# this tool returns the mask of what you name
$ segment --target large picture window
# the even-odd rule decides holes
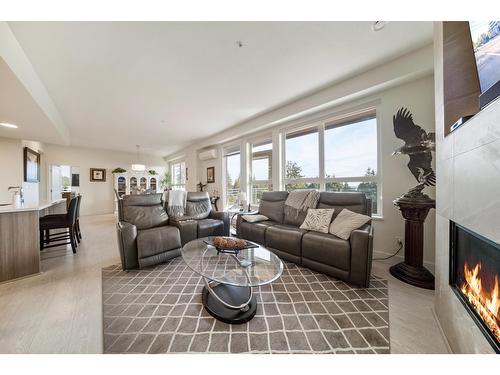
[[[234,146],[229,146],[224,149],[225,187],[224,203],[227,208],[239,203],[240,192],[245,191],[249,202],[256,207],[265,191],[279,190],[316,189],[321,191],[362,192],[372,199],[372,214],[382,216],[381,197],[381,184],[379,166],[378,126],[375,108],[371,107],[346,114],[313,119],[309,124],[303,123],[298,127],[289,127],[273,132],[273,136],[253,141],[240,142]],[[244,176],[245,186],[240,186],[240,176]],[[241,153],[240,144],[246,144],[245,152]],[[240,159],[245,154],[245,160]]]
[[[268,191],[272,191],[272,141],[270,140],[251,144],[252,161],[251,162],[251,198],[250,202],[255,205],[259,204],[263,192]]]
[[[319,168],[319,127],[313,127],[304,129],[291,131],[286,133],[285,142],[285,158],[284,173],[285,189],[288,191],[300,189],[320,189],[319,179],[320,175]]]
[[[372,213],[378,213],[378,175],[377,167],[378,163],[377,136],[377,124],[375,112],[371,111],[361,115],[353,116],[339,120],[325,123],[324,139],[325,191],[352,191],[363,192],[373,201]]]
[[[172,189],[175,190],[185,190],[186,180],[186,176],[185,172],[186,170],[185,166],[185,162],[176,162],[171,164],[171,171]]]
[[[226,200],[225,205],[229,208],[234,205],[238,203],[239,194],[241,190],[240,182],[241,172],[240,147],[233,147],[225,150],[225,162],[226,172],[225,176],[226,192],[225,196]]]

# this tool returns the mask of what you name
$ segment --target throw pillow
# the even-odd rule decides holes
[[[248,222],[252,223],[264,221],[269,220],[269,218],[263,215],[257,214],[253,215],[242,215],[242,219],[243,219]]]
[[[318,232],[324,233],[328,233],[329,228],[334,211],[334,209],[313,209],[309,208],[307,211],[307,215],[304,221],[300,227],[302,229]]]
[[[335,235],[341,239],[348,240],[350,236],[352,231],[359,228],[371,220],[371,217],[353,212],[347,209],[343,209],[332,222],[329,229],[329,233]]]

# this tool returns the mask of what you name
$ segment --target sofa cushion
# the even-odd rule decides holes
[[[264,245],[265,243],[265,233],[268,228],[279,223],[272,221],[266,221],[255,223],[251,223],[244,221],[241,222],[238,227],[238,237],[254,242]]]
[[[302,236],[308,231],[289,225],[282,224],[278,224],[268,228],[265,234],[265,243],[266,247],[277,249],[287,253],[299,256],[301,255],[301,242]]]
[[[345,240],[348,240],[350,236],[352,231],[359,228],[371,220],[371,217],[353,212],[347,209],[343,209],[332,222],[329,229],[329,233],[333,234]]]
[[[143,258],[158,254],[170,250],[181,248],[180,234],[178,228],[171,226],[162,226],[162,227],[140,230],[137,235],[137,240],[138,258]]]
[[[309,259],[345,270],[350,270],[350,246],[349,241],[341,239],[333,235],[315,232],[307,232],[302,238],[302,257]]]
[[[314,231],[324,233],[328,233],[333,213],[334,213],[334,209],[308,209],[306,218],[300,227],[302,229]]]
[[[263,215],[259,214],[254,214],[250,215],[242,215],[242,219],[248,222],[253,223],[265,221],[269,220],[269,218]]]
[[[279,223],[283,223],[284,211],[284,204],[288,193],[284,191],[280,191],[278,192],[264,192],[261,198],[259,209],[259,214],[265,215],[271,220]]]
[[[203,219],[198,221],[198,238],[206,237],[211,236],[222,236],[224,233],[224,223],[222,220],[212,219]]]
[[[168,216],[161,204],[157,205],[151,206],[123,206],[123,220],[136,226],[140,230],[152,228],[166,225],[168,222]]]

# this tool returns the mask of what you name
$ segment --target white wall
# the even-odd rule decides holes
[[[79,191],[83,196],[81,208],[81,215],[105,214],[114,212],[114,177],[111,171],[118,167],[130,170],[130,165],[136,161],[136,154],[123,152],[85,148],[46,144],[44,148],[44,157],[47,171],[50,165],[68,165],[75,166],[80,168],[80,187]],[[164,173],[166,164],[162,157],[141,154],[141,162],[145,164],[148,169],[153,168],[162,174]],[[90,168],[102,168],[106,169],[106,182],[90,182]]]
[[[44,182],[43,169],[41,168],[40,183],[24,182],[23,159],[23,153],[24,147],[28,147],[39,153],[43,153],[43,145],[37,142],[14,139],[0,138],[0,203],[8,203],[12,202],[13,193],[7,190],[9,186],[23,186],[25,203],[37,203],[40,197],[40,185]],[[41,162],[43,163],[43,156]]]
[[[352,108],[361,106],[365,103],[376,104],[380,130],[380,145],[383,219],[375,221],[374,257],[382,257],[393,253],[397,248],[396,237],[404,239],[404,222],[399,211],[393,204],[393,200],[405,193],[417,183],[407,167],[408,156],[392,156],[392,152],[404,143],[395,137],[393,129],[392,117],[400,107],[405,106],[413,113],[415,123],[428,131],[434,131],[434,82],[432,74],[422,78],[355,100],[321,111],[333,113],[345,111]],[[210,146],[219,149],[219,158],[202,162],[196,158],[199,151],[195,148],[183,150],[183,154],[186,161],[186,165],[190,170],[194,168],[198,169],[198,177],[196,182],[188,185],[188,190],[196,190],[195,184],[200,181],[206,184],[206,167],[215,166],[216,183],[208,185],[208,191],[217,190],[222,193],[222,171],[223,167],[222,148],[220,142]],[[427,267],[433,272],[435,253],[435,213],[432,209],[425,223],[424,254],[424,260]],[[287,125],[281,124],[272,128],[268,128],[263,132],[277,135],[277,130]],[[434,188],[428,188],[424,191],[432,197],[436,196]],[[257,136],[261,133],[247,134],[245,139]],[[220,136],[221,141],[226,139],[224,135]],[[398,257],[394,261],[400,261],[402,257]],[[231,133],[237,132],[233,129]]]
[[[21,141],[14,139],[0,138],[0,203],[8,203],[12,201],[12,194],[7,190],[9,186],[21,186],[23,181],[23,155]]]

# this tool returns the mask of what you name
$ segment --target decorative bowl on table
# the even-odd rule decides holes
[[[228,253],[237,255],[242,249],[256,248],[259,246],[249,241],[232,237],[218,236],[204,241],[207,244],[215,247],[218,253]]]

